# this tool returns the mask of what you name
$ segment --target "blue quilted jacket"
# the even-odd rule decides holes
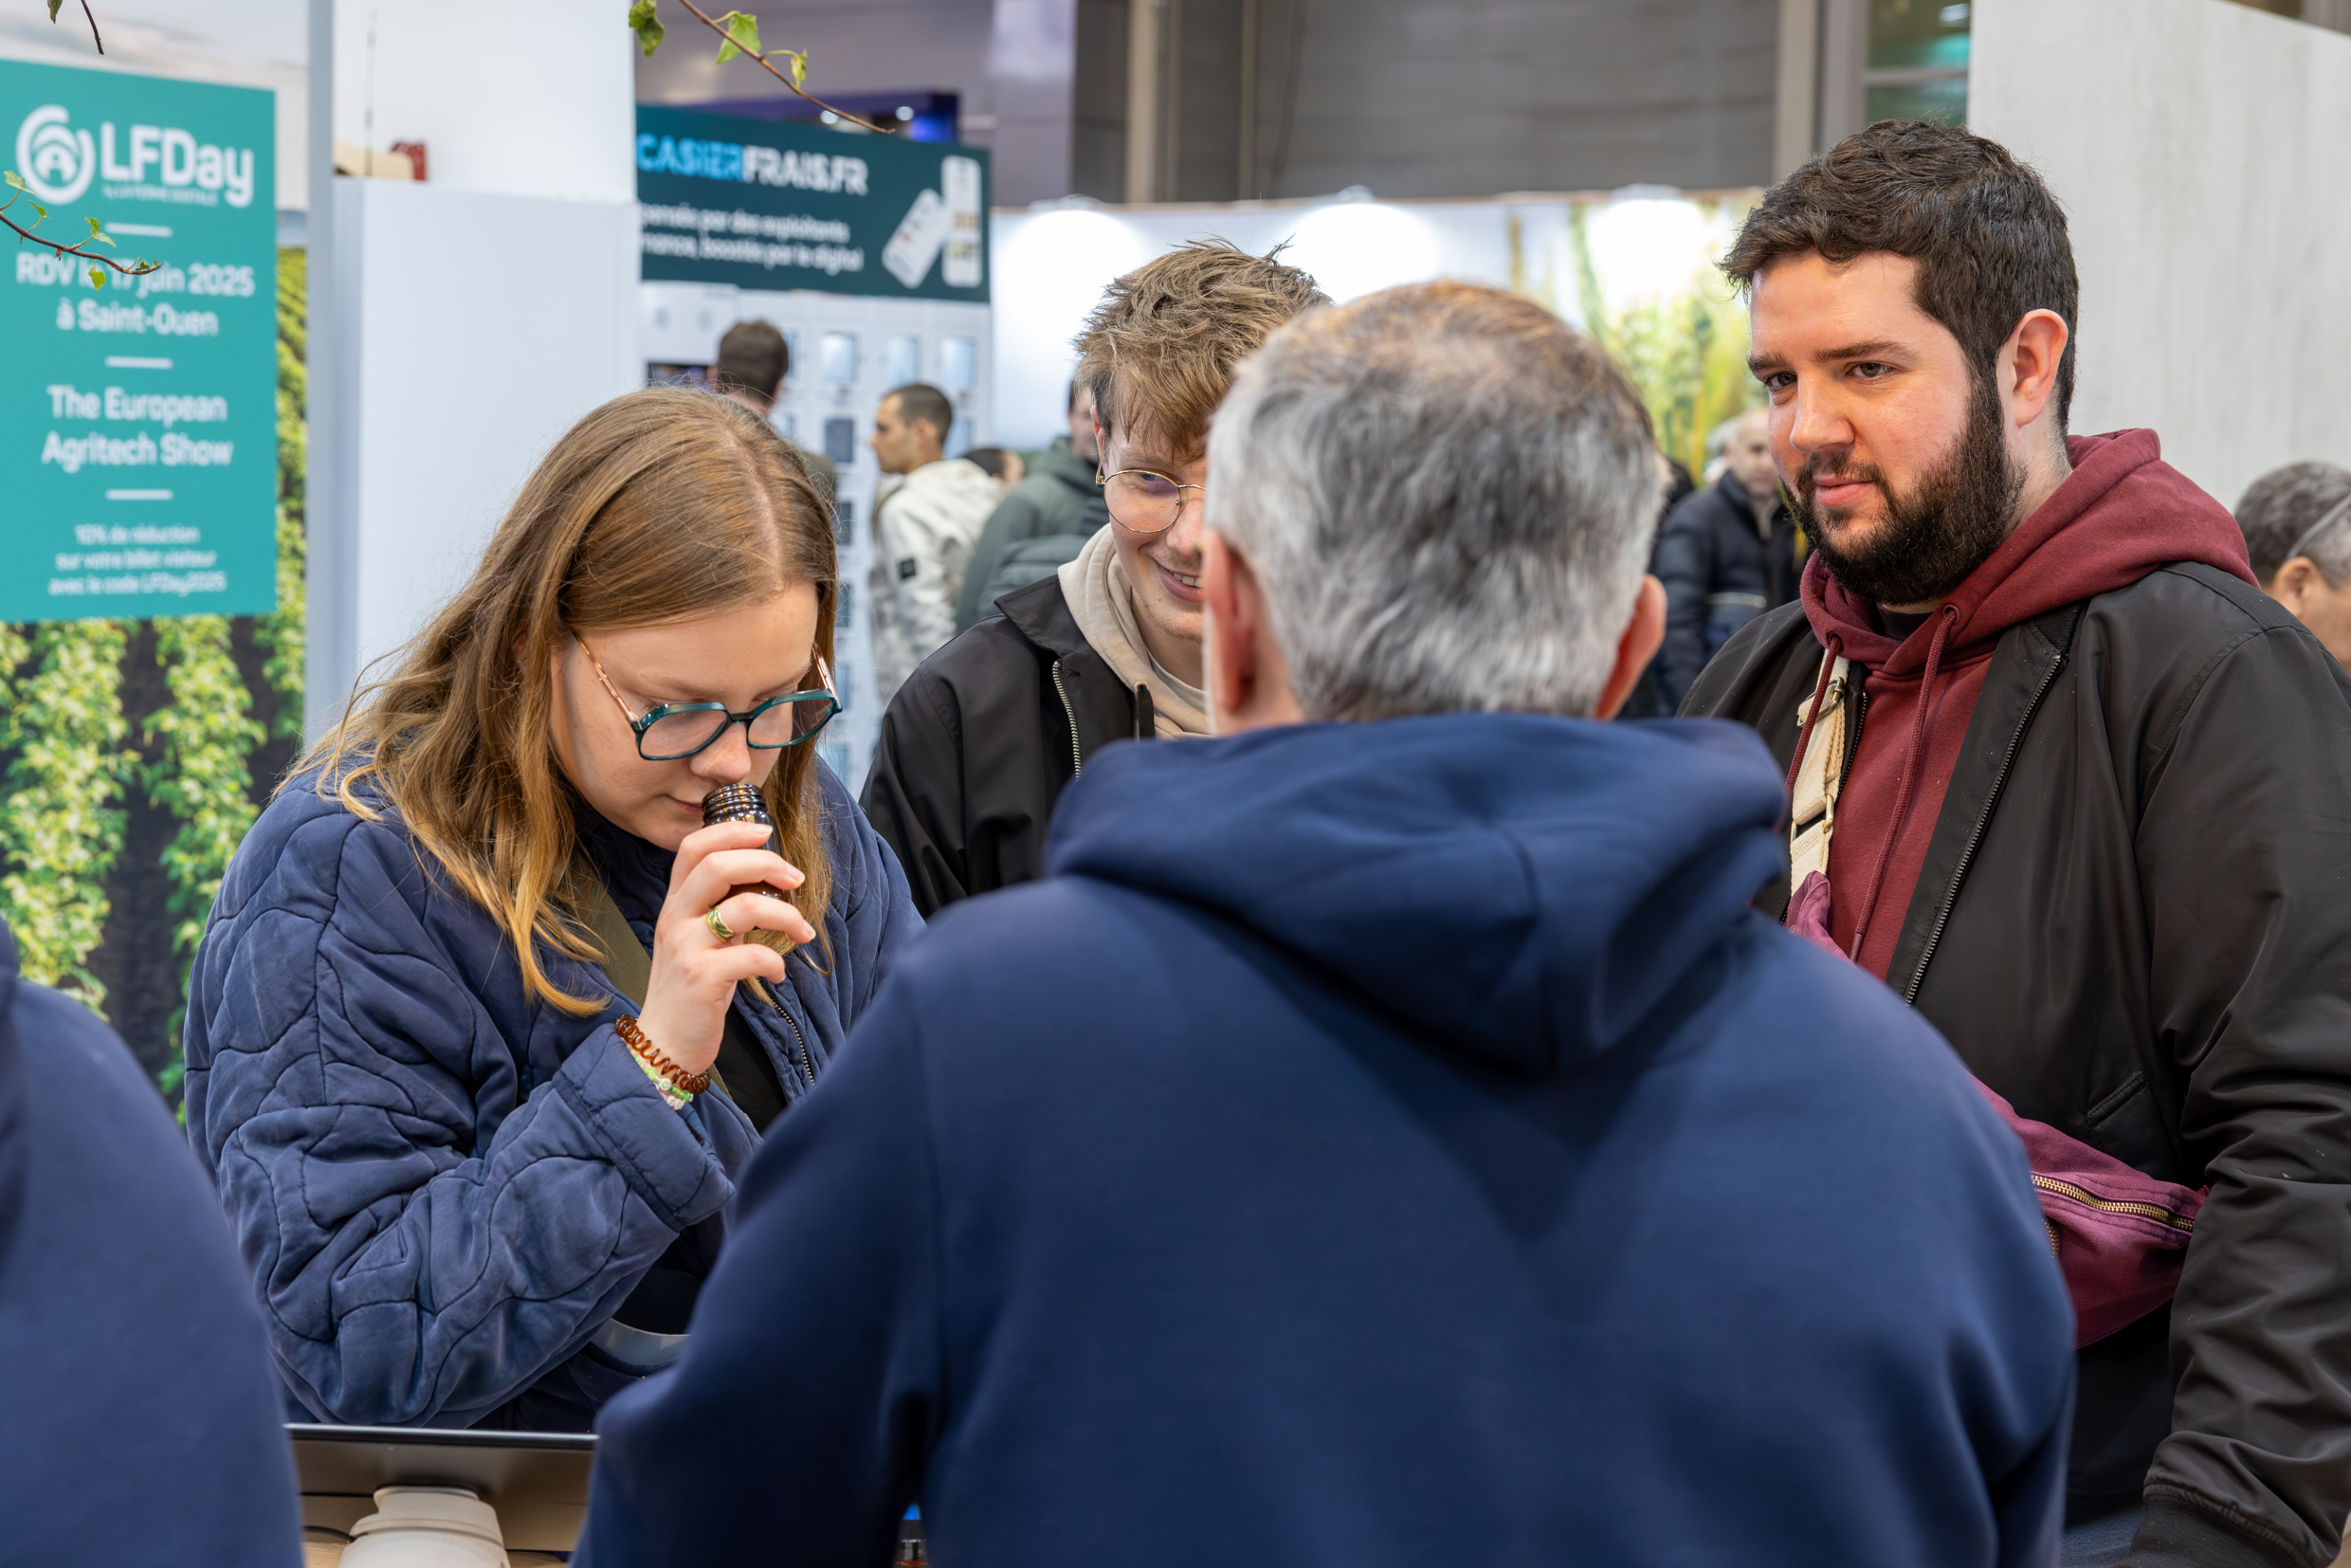
[[[319,795],[308,775],[290,782],[243,842],[213,905],[192,972],[185,1033],[188,1131],[216,1185],[262,1304],[278,1366],[297,1400],[317,1418],[344,1423],[585,1430],[598,1406],[638,1376],[586,1342],[682,1236],[704,1261],[716,1256],[723,1210],[757,1140],[750,1121],[717,1093],[671,1111],[611,1027],[628,1005],[597,968],[550,951],[541,957],[551,981],[570,994],[609,997],[605,1012],[582,1018],[528,997],[504,936],[390,814],[369,823]],[[795,953],[776,1008],[740,992],[736,1005],[793,1100],[831,1056],[920,923],[899,866],[836,778],[819,766],[834,890],[824,921],[829,974]],[[672,857],[581,809],[582,838],[622,912],[648,941]]]

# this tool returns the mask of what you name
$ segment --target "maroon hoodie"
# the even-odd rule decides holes
[[[1859,749],[1837,799],[1836,828],[1830,853],[1831,930],[1838,945],[1867,970],[1885,977],[1996,641],[2008,629],[2067,605],[2131,585],[2163,565],[2197,561],[2254,582],[2242,536],[2226,508],[2161,461],[2155,432],[2137,429],[2069,440],[2072,473],[1905,641],[1883,631],[1876,607],[1850,594],[1816,555],[1806,565],[1800,594],[1814,635],[1823,646],[1868,668],[1868,708]]]

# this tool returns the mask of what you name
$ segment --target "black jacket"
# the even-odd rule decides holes
[[[2171,565],[2127,587],[2013,627],[1997,642],[1886,976],[1952,1043],[1976,1076],[2034,1118],[2157,1176],[2209,1191],[2173,1307],[2084,1350],[2069,1482],[2075,1517],[2095,1517],[2144,1489],[2148,1511],[2131,1563],[2323,1565],[2333,1561],[2351,1496],[2351,681],[2306,630],[2248,583],[2203,565]],[[1689,693],[1684,715],[1735,718],[1756,726],[1785,768],[1823,655],[1798,605],[1758,618],[1735,637]],[[1779,914],[1788,895],[1782,877],[1758,902]]]
[[[1110,741],[1152,734],[1149,715],[1139,715],[1137,696],[1083,637],[1055,575],[1001,598],[1002,615],[984,620],[931,656],[902,686],[885,712],[862,797],[864,811],[904,867],[916,905],[926,919],[956,900],[1041,876],[1046,830],[1055,800],[1094,752]]]
[[[1665,639],[1653,665],[1672,701],[1680,702],[1707,663],[1740,628],[1762,612],[1795,601],[1800,576],[1795,522],[1783,505],[1774,505],[1766,539],[1744,491],[1728,472],[1713,486],[1691,494],[1673,507],[1661,525],[1651,565],[1668,592],[1668,624]]]

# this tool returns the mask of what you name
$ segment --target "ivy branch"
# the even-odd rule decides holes
[[[81,0],[82,9],[91,26],[98,53],[102,56],[104,52],[102,39],[100,35],[99,28],[87,0]],[[48,15],[52,23],[56,23],[64,0],[46,0]]]
[[[843,111],[806,92],[803,86],[809,64],[807,52],[782,49],[764,50],[761,46],[756,17],[733,9],[715,19],[691,0],[678,0],[687,11],[722,39],[716,62],[722,64],[740,55],[751,58],[796,96],[838,119],[877,134],[887,134],[885,129]],[[628,13],[629,23],[646,57],[651,57],[665,36],[665,28],[656,16],[655,0],[634,0]],[[788,63],[788,70],[779,70],[773,61],[779,58]]]
[[[126,263],[84,248],[92,245],[115,246],[115,238],[105,233],[98,218],[84,218],[90,231],[89,238],[71,245],[31,232],[49,215],[46,209],[30,197],[27,184],[13,169],[0,174],[11,193],[0,206],[0,225],[14,232],[21,241],[28,241],[64,256],[71,256],[92,263],[88,272],[93,289],[105,287],[107,268],[126,278],[142,276],[159,269],[159,261],[142,260]],[[21,199],[36,215],[31,226],[21,225],[8,213]]]

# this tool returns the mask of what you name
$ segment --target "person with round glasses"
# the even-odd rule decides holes
[[[585,1431],[610,1396],[674,1358],[723,1235],[720,1216],[764,1129],[815,1083],[920,923],[897,863],[813,744],[839,707],[830,665],[838,581],[829,512],[791,447],[753,412],[704,392],[654,388],[608,402],[564,434],[526,483],[473,574],[281,788],[232,860],[196,951],[184,1033],[189,1136],[214,1181],[264,1308],[280,1374],[305,1417],[340,1423]],[[705,821],[704,798],[723,790],[728,816],[770,819]]]
[[[1043,876],[1048,828],[1057,798],[1103,746],[1126,738],[1175,738],[1207,734],[1199,577],[1208,425],[1238,365],[1292,318],[1328,301],[1306,272],[1217,240],[1183,245],[1111,283],[1080,337],[1077,376],[1091,397],[1097,459],[1091,478],[1109,520],[1053,574],[998,597],[986,616],[924,661],[889,700],[863,793],[864,807],[906,868],[917,905],[927,917],[953,902]]]

